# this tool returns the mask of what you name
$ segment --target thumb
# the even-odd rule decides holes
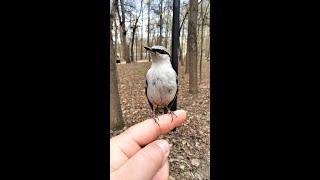
[[[152,179],[152,178],[159,170],[165,163],[169,154],[170,148],[168,142],[164,140],[158,140],[149,144],[139,151],[122,166],[117,170],[112,173],[111,177],[111,179],[113,179],[112,177],[117,177],[116,179],[140,180],[147,180]]]

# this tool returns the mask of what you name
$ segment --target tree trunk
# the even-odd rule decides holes
[[[121,107],[119,94],[118,87],[118,82],[116,68],[116,64],[114,56],[114,52],[110,40],[110,127],[112,130],[116,130],[121,129],[124,127],[124,120],[123,122]]]
[[[153,30],[152,39],[152,44],[155,44],[156,40],[155,33],[156,35],[155,31],[155,27]]]
[[[189,67],[190,65],[189,60],[188,56],[189,58],[188,51],[188,42],[189,40],[188,39],[189,35],[188,37],[189,31],[188,29],[188,33],[186,39],[187,37],[186,43],[187,41],[187,48],[185,56],[185,60],[186,64],[185,62],[186,67],[185,70],[185,74],[189,74]]]
[[[124,125],[124,120],[123,122],[121,107],[119,94],[118,87],[118,80],[116,66],[115,55],[114,48],[112,44],[111,35],[110,37],[110,44],[109,42],[110,48],[110,57],[109,61],[110,65],[110,127],[113,131],[114,130],[122,129]],[[111,15],[111,26],[114,19],[114,10]],[[110,32],[112,35],[111,31]]]
[[[133,49],[134,41],[135,30],[132,25],[132,14],[130,14],[129,23],[130,21],[129,26],[131,29],[132,27],[132,33],[131,37],[129,36],[128,38],[131,38],[131,40],[129,44],[130,54],[129,53],[130,61],[133,62],[134,62],[134,53]]]
[[[188,74],[189,73],[189,65],[190,63],[189,63],[189,58],[188,58],[190,56],[188,55],[188,47],[187,47],[187,52],[186,51],[185,62],[187,62],[185,63],[186,64],[186,67],[185,67],[185,74]],[[188,46],[188,45],[187,45]]]
[[[148,3],[148,27],[147,40],[147,44],[149,48],[150,46],[150,32],[151,34],[150,25],[150,18],[151,4],[151,0],[149,0]],[[148,55],[148,57],[149,63],[151,60],[151,58],[149,52],[148,54],[146,50],[146,55]]]
[[[187,18],[188,13],[189,15],[189,10],[187,9],[182,21],[181,25],[180,26],[180,32],[182,29],[182,33],[179,34],[182,34],[182,40],[184,41],[185,23],[185,22]],[[186,54],[184,59],[185,61],[185,74],[188,74],[189,72],[189,65],[188,54],[188,50],[187,48]]]
[[[183,60],[184,62],[183,55],[183,54],[181,46],[180,45],[179,52],[179,61],[182,67],[183,65],[184,67],[184,63]]]
[[[117,39],[118,34],[117,31],[118,31],[118,27],[117,26],[115,17],[114,18],[115,33],[115,49],[114,50],[116,59],[118,56],[117,50],[118,46],[117,48],[118,39],[117,41],[118,37]]]
[[[208,57],[207,57],[210,61],[210,47],[211,45],[209,40],[209,44],[208,53],[207,51]]]
[[[159,8],[160,18],[159,24],[160,32],[159,38],[158,45],[162,45],[162,32],[163,20],[162,16],[163,10],[162,6],[163,8],[163,0],[160,0],[160,4]]]
[[[190,9],[188,25],[188,52],[189,69],[190,69],[189,76],[189,93],[192,94],[197,94],[198,92],[197,73],[197,46],[197,22],[198,8],[198,4],[197,0],[190,0]]]
[[[165,12],[166,16],[165,14],[166,23],[165,28],[166,28],[165,39],[165,46],[168,50],[169,46],[168,48],[169,34],[169,25],[170,13],[168,5],[168,0],[167,0],[165,4]]]
[[[201,37],[200,52],[200,61],[199,66],[200,70],[198,71],[200,71],[199,84],[201,84],[202,76],[202,63],[203,49],[202,51],[203,47],[203,31],[204,19],[203,8],[203,4],[202,2],[200,7],[201,9],[200,16],[202,20],[201,25]]]
[[[137,49],[138,45],[137,47],[138,43],[138,34],[137,32],[135,43],[136,47],[135,45],[136,52],[136,56],[135,60],[137,63],[138,59],[138,47]]]
[[[140,59],[143,59],[143,12],[142,15],[142,20],[141,33],[140,48]]]
[[[119,4],[118,0],[115,0],[117,12],[118,13],[118,17],[121,31],[121,36],[122,54],[122,58],[126,60],[126,63],[130,63],[128,47],[126,39],[126,36],[127,32],[125,28],[125,15],[124,4],[124,0],[120,0],[121,12],[122,16],[121,18],[119,8]]]
[[[133,48],[135,39],[135,35],[137,28],[137,24],[140,16],[142,12],[142,4],[143,0],[141,0],[141,3],[139,15],[137,15],[137,16],[134,23],[133,28],[132,36],[131,47],[131,61],[134,62],[134,52]],[[136,61],[137,59],[137,53],[136,55]]]
[[[130,56],[131,58],[131,62],[134,62],[134,52],[133,48],[134,44],[135,32],[135,27],[133,30],[131,44],[131,56]]]
[[[181,35],[181,43],[179,53],[180,51],[179,55],[180,53],[180,60],[179,60],[181,64],[181,66],[184,66],[184,52],[183,54],[184,47],[184,28],[182,28],[182,33],[180,33]],[[180,30],[181,32],[181,27]],[[182,25],[183,27],[183,24]]]
[[[115,15],[115,9],[116,7],[114,1],[112,4],[110,15],[110,39],[112,42],[112,48],[116,48],[115,38],[114,40],[113,37],[113,32],[114,30],[114,35],[116,35],[116,24],[115,20],[116,22]],[[114,27],[113,25],[114,23]]]

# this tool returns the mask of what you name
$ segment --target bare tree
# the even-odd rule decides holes
[[[113,27],[117,27],[115,26],[117,25],[113,26],[113,22],[115,21],[115,6],[114,1],[112,4],[110,16],[111,17],[110,26],[111,24],[110,28],[111,26],[110,32],[110,36],[111,34],[110,39],[112,43],[112,46],[109,48],[113,47],[111,48],[116,48],[116,44],[114,43],[113,36],[113,29],[115,32],[115,28]]]
[[[152,42],[151,40],[152,44],[155,44],[156,40],[156,28],[153,28],[152,31],[153,31],[152,38]]]
[[[181,24],[180,29],[180,31],[182,27],[183,32],[185,27],[184,24],[187,18],[188,13],[189,15],[190,7],[189,9],[190,4],[185,4],[186,8],[186,11]],[[189,72],[189,62],[188,47],[188,43],[187,45],[187,49],[186,54],[184,59],[185,61],[185,74],[188,74]],[[188,34],[187,36],[187,44],[189,40],[189,36]],[[188,33],[189,35],[189,30],[188,29]],[[189,23],[187,24],[189,25]],[[189,28],[189,26],[187,27]]]
[[[162,37],[163,39],[162,35],[163,21],[163,0],[160,0],[159,9],[159,19],[160,17],[159,24],[159,29],[160,29],[159,33],[160,31],[159,35],[158,44],[161,45],[162,43]]]
[[[116,64],[114,56],[114,51],[112,47],[111,40],[110,42],[110,128],[114,130],[123,128],[124,124],[123,118],[122,117],[122,113],[121,109],[120,100],[118,88],[118,81],[116,68]]]
[[[202,19],[203,17],[203,3],[201,3],[200,6],[200,14],[198,19],[198,29],[197,37],[202,37],[201,38],[197,38],[198,40],[198,45],[199,47],[198,52],[201,52],[199,53],[198,53],[198,57],[200,57],[199,65],[200,69],[199,85],[201,82],[201,69],[202,71],[201,66],[202,68],[201,64],[202,60],[201,62],[202,58],[202,39],[203,31],[201,31],[201,36],[200,35],[199,29],[200,30],[202,26],[201,26],[202,24],[200,20],[199,19]]]
[[[150,18],[151,4],[151,0],[148,0],[148,28],[147,39],[147,43],[150,48],[150,32],[151,34],[150,25]],[[150,63],[151,59],[150,54],[146,52],[146,55],[149,54],[148,59]]]
[[[126,35],[127,33],[125,25],[125,13],[124,4],[124,0],[120,0],[121,12],[122,16],[120,16],[119,4],[118,0],[115,0],[116,9],[118,16],[121,32],[121,39],[122,51],[123,59],[127,60],[126,61],[126,63],[130,63],[128,47],[126,40]]]
[[[110,57],[109,61],[110,65],[110,128],[114,130],[123,128],[124,124],[123,117],[122,119],[122,114],[120,100],[118,88],[118,82],[115,57],[114,50],[114,48],[112,44],[112,40],[110,35],[110,38],[109,43],[110,47]],[[115,15],[113,10],[111,13],[111,19],[110,24],[112,27],[112,23]],[[111,35],[111,31],[110,29],[110,33]]]
[[[141,4],[140,8],[139,15],[137,15],[134,23],[132,27],[132,34],[131,49],[131,62],[135,61],[134,60],[134,53],[133,48],[135,37],[136,30],[137,28],[137,24],[140,16],[142,12],[142,6],[143,0],[141,0],[141,1],[140,5]]]
[[[201,83],[202,77],[202,65],[203,49],[203,34],[204,22],[205,16],[207,12],[209,6],[209,2],[206,8],[204,15],[203,12],[203,6],[202,4],[204,3],[201,3],[201,16],[202,20],[201,25],[201,38],[200,53],[200,73],[199,71],[200,75],[199,84]]]
[[[170,47],[168,47],[169,35],[169,28],[170,30],[169,25],[170,25],[169,23],[170,21],[168,20],[172,19],[170,17],[170,3],[173,3],[170,1],[166,0],[164,9],[165,25],[165,47],[168,48]]]
[[[136,47],[135,45],[136,52],[136,56],[135,60],[137,63],[138,59],[138,47],[137,49],[138,41],[138,33],[135,38],[135,43]]]
[[[142,19],[141,17],[142,21],[141,25],[142,23],[141,28],[141,35],[140,46],[141,44],[140,51],[140,59],[143,59],[143,14],[144,14],[142,10]],[[142,8],[143,10],[143,5]]]
[[[189,76],[189,93],[192,94],[198,94],[197,71],[197,24],[198,4],[197,0],[190,0],[189,9],[188,30],[188,38],[187,47],[188,51],[189,71],[190,69]]]
[[[179,28],[179,33],[181,36],[181,43],[180,43],[181,45],[179,47],[179,60],[182,66],[184,66],[184,60],[183,51],[184,45],[183,47],[184,43],[183,44],[184,40],[184,30],[185,32],[184,27],[185,19],[186,19],[188,12],[188,11],[187,9],[182,19],[182,21]],[[181,32],[182,29],[182,34]]]
[[[184,28],[181,29],[183,29],[181,34],[181,42],[180,40],[181,44],[180,42],[181,45],[179,47],[179,60],[181,64],[181,66],[184,66],[184,57],[183,53],[184,43],[183,44],[184,40]],[[182,25],[183,27],[183,24]]]
[[[114,24],[115,30],[114,28],[115,34],[115,46],[114,51],[116,56],[114,57],[117,57],[117,47],[118,39],[117,41],[118,37],[118,34],[117,33],[118,29],[116,21],[116,17],[114,15],[114,22],[113,20]]]

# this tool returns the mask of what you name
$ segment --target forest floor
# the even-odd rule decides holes
[[[199,86],[199,93],[196,95],[192,95],[188,93],[188,75],[184,73],[184,66],[179,65],[179,88],[177,109],[183,109],[188,111],[187,119],[183,125],[177,128],[176,133],[170,133],[163,136],[169,143],[171,147],[170,155],[168,159],[170,168],[169,176],[169,180],[179,180],[196,179],[203,180],[210,179],[210,62],[206,61],[203,61],[202,68],[202,78],[201,83]],[[110,130],[110,137],[115,136],[122,132],[129,127],[135,124],[150,118],[151,110],[145,95],[145,91],[144,87],[145,83],[145,75],[151,64],[150,62],[139,62],[141,63],[123,64],[117,64],[118,75],[120,83],[119,84],[120,99],[123,116],[126,123],[125,127],[121,130],[115,131]]]

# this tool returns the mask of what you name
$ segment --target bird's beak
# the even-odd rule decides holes
[[[153,50],[149,47],[144,47],[147,51],[151,51]]]
[[[156,53],[155,52],[152,48],[148,47],[143,47],[152,54]]]

